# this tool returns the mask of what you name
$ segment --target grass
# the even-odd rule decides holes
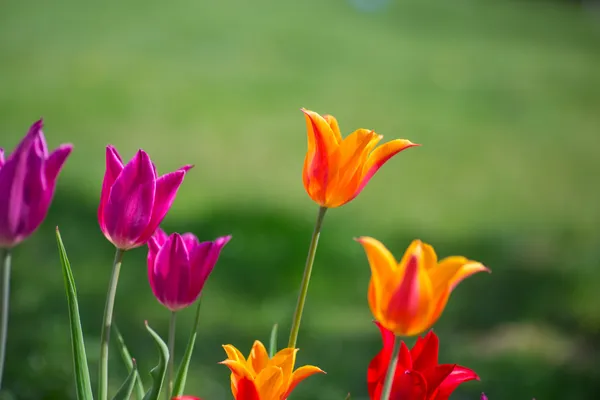
[[[300,342],[302,362],[316,362],[330,374],[305,386],[296,398],[343,399],[347,389],[364,399],[364,369],[379,345],[365,301],[368,272],[362,252],[349,238],[365,234],[381,238],[399,255],[414,236],[432,242],[442,255],[461,253],[488,263],[494,275],[474,278],[456,293],[439,327],[445,359],[475,368],[484,380],[465,389],[473,399],[483,389],[496,398],[579,399],[599,389],[586,354],[598,354],[600,318],[597,303],[600,193],[595,181],[599,172],[600,84],[599,26],[595,15],[565,3],[460,0],[455,2],[395,1],[379,12],[360,12],[345,1],[316,2],[234,1],[205,2],[111,1],[95,4],[63,0],[31,6],[10,0],[0,14],[0,136],[4,147],[12,149],[34,119],[43,116],[50,146],[73,141],[76,149],[63,172],[54,207],[43,229],[16,253],[12,321],[13,355],[27,352],[26,360],[8,366],[8,388],[20,399],[63,398],[70,389],[65,307],[51,225],[60,224],[80,292],[90,358],[94,354],[111,253],[93,221],[104,167],[104,146],[111,142],[128,159],[140,146],[149,152],[161,173],[195,163],[166,222],[168,230],[192,230],[202,236],[235,234],[206,289],[203,326],[189,390],[211,399],[228,398],[227,373],[214,364],[223,357],[218,345],[228,341],[247,349],[257,336],[266,341],[271,324],[278,321],[285,336],[315,211],[303,190],[300,177],[306,142],[301,106],[336,116],[346,134],[359,127],[373,128],[387,140],[400,137],[424,144],[389,161],[355,202],[328,214]],[[136,319],[119,324],[146,366],[152,362],[152,343],[145,339],[141,323],[147,317],[166,329],[166,319],[139,275],[145,264],[141,249],[125,260],[119,313]],[[506,339],[538,338],[531,355],[523,348],[504,352]],[[561,348],[554,365],[545,354]],[[177,345],[184,346],[187,333],[182,329]]]

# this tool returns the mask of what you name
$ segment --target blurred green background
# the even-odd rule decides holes
[[[221,343],[232,343],[247,354],[254,338],[267,342],[272,323],[280,323],[280,343],[286,342],[316,208],[303,191],[301,171],[306,148],[305,122],[299,107],[336,115],[345,135],[360,127],[371,128],[389,138],[406,138],[423,145],[392,158],[355,201],[327,215],[299,340],[299,364],[317,364],[329,373],[306,380],[291,397],[307,400],[366,399],[366,366],[380,348],[379,332],[372,323],[366,299],[369,271],[364,252],[351,238],[366,234],[380,239],[399,257],[414,237],[433,244],[440,256],[459,254],[484,262],[494,273],[476,275],[460,285],[435,329],[441,338],[441,360],[474,368],[483,381],[464,384],[452,398],[475,399],[485,390],[491,400],[544,399],[593,399],[600,389],[600,28],[600,13],[569,1],[454,0],[208,1],[3,1],[0,7],[0,145],[12,150],[34,120],[43,115],[49,146],[71,141],[76,147],[62,174],[50,214],[40,230],[15,251],[5,387],[1,399],[74,399],[67,310],[53,230],[59,224],[74,270],[94,383],[101,319],[113,250],[98,229],[96,212],[104,169],[104,145],[113,143],[127,160],[141,147],[148,151],[162,174],[189,162],[194,164],[163,227],[169,231],[193,231],[203,240],[233,234],[205,289],[201,325],[187,391],[208,400],[231,399]],[[116,319],[146,379],[158,356],[142,325],[145,319],[166,337],[168,313],[154,300],[146,279],[145,248],[126,253],[117,298]],[[193,318],[193,309],[180,315],[177,345],[181,356]],[[113,390],[120,385],[126,374],[116,350],[111,356]]]

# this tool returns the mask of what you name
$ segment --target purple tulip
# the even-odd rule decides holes
[[[107,239],[122,251],[138,247],[145,244],[154,233],[166,215],[173,202],[186,173],[193,166],[187,165],[174,172],[158,177],[154,165],[145,151],[139,150],[130,162],[124,166],[116,148],[107,145],[106,156],[106,170],[103,183],[100,203],[98,211],[98,218],[101,229]]]
[[[27,134],[12,154],[4,161],[4,150],[0,148],[0,248],[12,248],[31,235],[39,226],[45,218],[54,194],[57,177],[73,147],[69,144],[61,145],[49,155],[42,129],[43,122],[41,119],[32,125]]]
[[[173,312],[193,304],[198,297],[208,277],[215,265],[222,249],[230,240],[231,236],[220,237],[213,241],[201,242],[191,233],[180,234],[174,233],[167,237],[166,233],[159,228],[148,243],[148,275],[151,288],[158,301]]]

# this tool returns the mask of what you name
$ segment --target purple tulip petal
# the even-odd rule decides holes
[[[208,277],[216,264],[221,251],[231,238],[231,235],[227,236],[221,237],[212,242],[203,242],[198,245],[190,255],[190,262],[192,270],[190,292],[190,296],[193,296],[195,300],[202,290]]]
[[[186,298],[190,281],[190,266],[188,253],[182,238],[179,234],[175,233],[168,238],[168,239],[157,255],[154,268],[154,279],[155,287],[153,290],[156,296],[162,304],[173,311],[180,309],[188,305]]]
[[[188,254],[191,254],[195,248],[195,247],[199,245],[199,241],[195,235],[191,233],[185,233],[181,236],[185,244]]]
[[[0,168],[4,165],[5,161],[4,156],[4,149],[2,148],[0,148]]]
[[[101,197],[98,212],[98,220],[102,230],[106,235],[106,229],[104,219],[104,208],[106,207],[112,186],[117,178],[121,173],[124,167],[120,156],[115,148],[109,145],[106,149],[106,168],[101,193]]]
[[[49,186],[51,185],[53,186],[67,158],[73,150],[73,146],[70,144],[63,144],[53,151],[46,160],[45,165],[45,177]]]
[[[113,184],[106,204],[103,211],[103,220],[109,240],[118,247],[122,249],[130,249],[142,245],[149,239],[150,235],[142,242],[138,239],[146,229],[151,218],[155,200],[156,184],[156,178],[152,164],[149,157],[144,151],[140,150],[136,155],[124,168]]]
[[[144,232],[140,236],[138,242],[141,244],[148,240],[149,237],[153,234],[164,218],[169,210],[174,200],[178,190],[183,181],[185,173],[182,169],[174,172],[166,174],[156,180],[156,188],[154,201],[154,205],[151,218],[148,223]]]

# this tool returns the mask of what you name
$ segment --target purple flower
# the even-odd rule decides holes
[[[31,235],[39,226],[45,218],[54,194],[57,178],[61,169],[72,150],[73,146],[69,144],[61,145],[49,155],[42,129],[43,122],[41,119],[32,125],[27,134],[5,162],[3,149],[0,148],[0,248],[12,248]]]
[[[126,250],[138,247],[146,243],[156,230],[166,215],[174,200],[179,187],[182,183],[186,172],[193,166],[187,165],[174,172],[158,177],[154,165],[145,151],[139,150],[130,162],[124,166],[116,148],[107,145],[106,154],[106,168],[98,213],[98,220],[102,231],[107,239],[119,249]]]
[[[220,237],[213,241],[201,242],[191,233],[180,234],[174,233],[169,236],[159,228],[148,243],[148,277],[151,288],[158,301],[173,312],[193,304],[198,297],[208,277],[215,265],[222,249],[230,240],[231,236]]]

